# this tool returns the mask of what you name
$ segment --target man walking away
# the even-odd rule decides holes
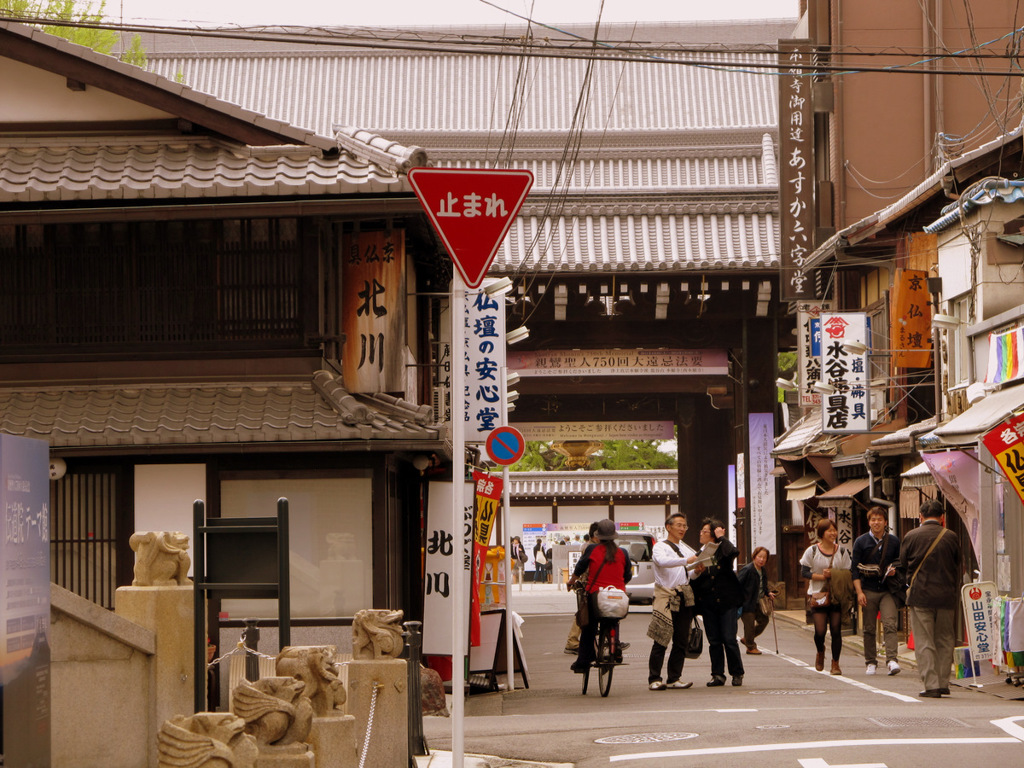
[[[687,530],[686,517],[677,513],[669,516],[665,523],[667,539],[654,544],[652,556],[655,581],[652,617],[647,634],[653,641],[649,659],[649,690],[689,689],[693,683],[681,681],[689,630],[694,610],[693,592],[689,585],[686,565],[687,559],[695,553],[681,541]],[[666,683],[662,681],[661,672],[667,647],[671,643],[672,648],[669,657]]]
[[[876,617],[881,614],[883,636],[888,674],[894,675],[899,674],[897,622],[899,608],[893,595],[886,586],[886,579],[896,574],[895,564],[900,558],[900,542],[896,536],[887,532],[888,516],[883,506],[873,506],[867,512],[868,532],[858,537],[853,543],[851,570],[858,603],[863,610],[863,633],[864,655],[867,675],[876,675],[877,668]]]
[[[910,612],[919,672],[926,688],[918,696],[929,698],[939,698],[950,693],[948,683],[953,659],[955,616],[958,605],[962,566],[958,538],[943,526],[944,513],[942,503],[929,499],[920,508],[921,526],[907,534],[903,543],[901,561],[909,586],[907,601]]]

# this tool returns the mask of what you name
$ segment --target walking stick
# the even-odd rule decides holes
[[[771,618],[772,622],[774,638],[775,642],[775,652],[778,656],[779,652],[777,630],[775,619],[775,614],[776,612],[774,604],[774,597],[771,597],[772,607],[772,614]]]

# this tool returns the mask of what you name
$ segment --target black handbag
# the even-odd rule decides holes
[[[695,617],[692,621],[688,637],[685,655],[687,659],[695,659],[701,657],[703,650],[704,633]]]

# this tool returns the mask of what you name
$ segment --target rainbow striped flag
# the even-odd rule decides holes
[[[1024,373],[1024,328],[1017,328],[1007,332],[989,334],[989,351],[987,375],[985,381],[990,384],[1003,383],[1021,377]]]

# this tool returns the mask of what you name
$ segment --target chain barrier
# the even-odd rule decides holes
[[[276,656],[273,656],[261,653],[244,645],[244,633],[235,646],[226,653],[214,659],[207,664],[207,670],[212,669],[223,660],[229,658],[237,653],[250,654],[257,657],[276,661]]]
[[[369,746],[375,711],[375,706],[379,690],[384,686],[375,681],[373,685],[373,690],[370,705],[366,732],[363,745],[361,752],[358,768],[364,768],[367,754]]]

